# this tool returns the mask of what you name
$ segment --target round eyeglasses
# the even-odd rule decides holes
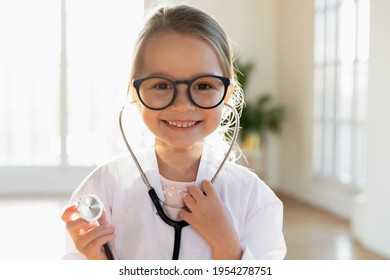
[[[139,99],[143,105],[152,110],[161,110],[170,106],[174,101],[177,95],[177,84],[187,84],[187,95],[191,102],[198,107],[204,109],[211,109],[216,107],[222,103],[226,95],[227,90],[230,84],[230,78],[214,75],[203,75],[190,80],[176,80],[176,81],[160,76],[153,76],[140,79],[133,81],[133,85],[136,90]]]

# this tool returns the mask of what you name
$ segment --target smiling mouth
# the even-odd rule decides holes
[[[193,126],[197,124],[199,122],[197,121],[172,121],[166,120],[165,122],[170,125],[175,127],[182,128],[188,128]]]

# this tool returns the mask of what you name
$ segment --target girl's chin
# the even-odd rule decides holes
[[[202,147],[204,142],[203,140],[201,141],[189,141],[189,139],[183,139],[183,141],[179,141],[179,139],[172,140],[162,139],[156,139],[156,143],[155,144],[156,148],[160,148],[167,149],[182,151],[190,150],[193,151],[195,147]]]

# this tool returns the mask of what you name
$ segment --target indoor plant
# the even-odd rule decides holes
[[[277,133],[281,131],[281,124],[284,118],[284,109],[282,105],[273,104],[272,99],[272,95],[269,93],[262,93],[252,103],[245,99],[245,103],[240,120],[241,130],[241,139],[244,149],[248,150],[260,147],[260,140],[265,138],[266,134],[269,132]],[[247,83],[248,79],[253,68],[253,64],[251,63],[242,64],[238,63],[236,66],[236,73],[238,81],[241,85],[245,96]]]

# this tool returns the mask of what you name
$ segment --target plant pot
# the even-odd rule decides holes
[[[245,151],[250,151],[255,149],[259,149],[260,147],[261,142],[261,138],[259,133],[255,131],[251,131],[247,133],[246,133],[243,138],[242,147]]]

